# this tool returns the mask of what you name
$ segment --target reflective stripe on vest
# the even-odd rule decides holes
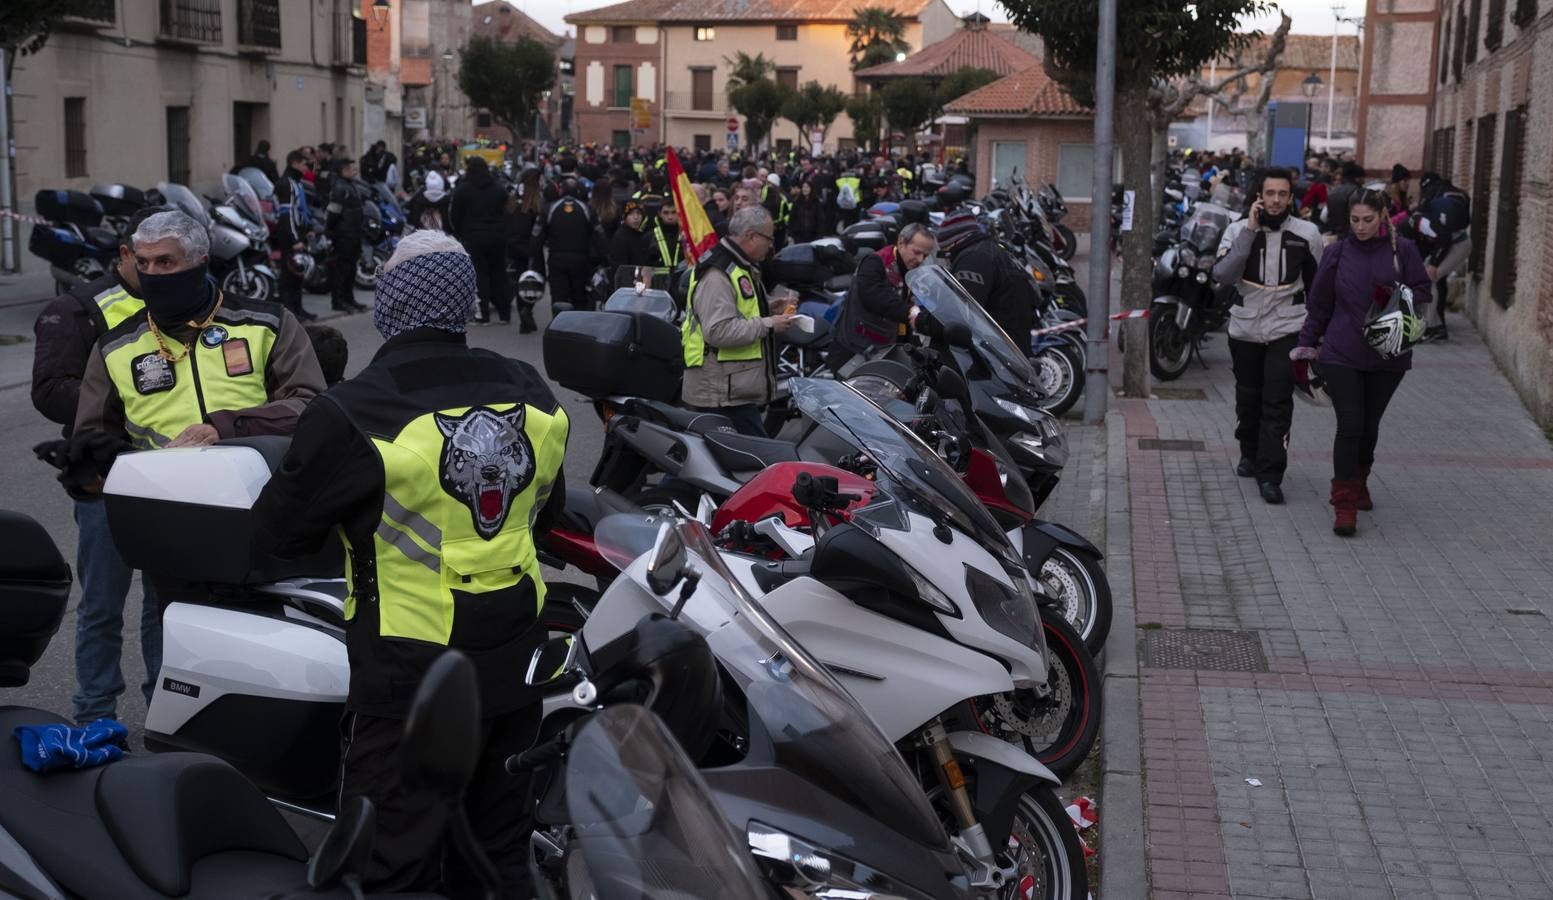
[[[682,325],[682,344],[684,352],[684,361],[687,368],[700,367],[704,361],[705,341],[694,306],[695,293],[698,273],[693,273],[689,291],[688,310]],[[759,302],[754,279],[749,271],[735,262],[728,265],[726,271],[733,285],[738,313],[745,319],[757,319],[761,317]],[[717,349],[717,359],[721,362],[756,360],[763,357],[763,341],[758,339],[745,345]],[[749,285],[747,292],[742,285]]]
[[[543,606],[545,591],[531,529],[538,512],[545,506],[563,461],[569,424],[565,411],[558,407],[552,415],[522,402],[447,409],[418,416],[392,438],[370,436],[383,470],[385,490],[382,515],[372,540],[380,636],[448,645],[453,630],[457,595],[488,595],[513,590],[527,577],[533,585],[536,611]],[[345,618],[355,617],[356,583],[362,576],[352,570]]]
[[[143,301],[133,296],[121,285],[116,285],[92,297],[105,319],[107,331],[112,329],[145,307]]]
[[[676,239],[674,243],[672,254],[660,223],[654,222],[654,235],[659,250],[661,263],[665,267],[672,268],[678,264],[680,242]]]
[[[191,425],[202,423],[211,411],[247,409],[267,404],[266,370],[268,357],[278,335],[279,319],[265,312],[239,309],[231,315],[223,308],[212,325],[196,336],[188,354],[173,364],[161,358],[157,341],[143,315],[138,321],[138,327],[120,336],[111,335],[100,347],[105,366],[123,404],[126,431],[135,449],[160,449]],[[168,339],[171,349],[177,343]]]

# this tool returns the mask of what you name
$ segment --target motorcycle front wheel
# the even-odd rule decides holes
[[[235,268],[228,271],[221,281],[221,290],[228,295],[256,301],[269,301],[275,293],[275,287],[270,278],[252,269],[239,269]]]
[[[1063,245],[1058,251],[1058,255],[1065,260],[1071,260],[1076,253],[1077,246],[1076,237],[1071,229],[1061,224],[1057,224],[1053,227],[1061,235]]]
[[[390,253],[386,249],[379,247],[373,249],[371,254],[362,254],[358,259],[354,280],[355,286],[360,289],[370,291],[375,289],[378,266],[388,260]]]
[[[1006,845],[993,848],[999,864],[1013,869],[1011,876],[1001,886],[996,895],[1001,900],[1084,900],[1089,896],[1088,872],[1085,865],[1083,845],[1073,822],[1051,785],[1040,785],[1020,795],[1015,806]],[[954,817],[950,812],[941,786],[932,783],[926,786],[926,791],[951,835],[959,830]],[[961,765],[973,795],[976,774],[974,761],[961,759]]]
[[[1084,387],[1085,376],[1083,363],[1071,347],[1065,344],[1047,347],[1031,357],[1031,362],[1035,367],[1044,398],[1039,402],[1040,407],[1059,417],[1072,408],[1082,394]]]
[[[1080,635],[1091,655],[1098,655],[1105,643],[1112,621],[1112,600],[1108,582],[1098,557],[1085,551],[1059,546],[1053,549],[1042,562],[1036,576],[1049,596],[1056,600],[1056,607]]]
[[[1151,314],[1149,320],[1150,370],[1155,377],[1163,381],[1175,380],[1185,372],[1190,363],[1193,349],[1193,340],[1177,323],[1174,306],[1155,307],[1157,315]]]
[[[1076,630],[1062,616],[1058,610],[1042,607],[1039,614],[1047,648],[1048,689],[1045,694],[1026,688],[1002,694],[980,697],[970,702],[975,725],[987,734],[1021,745],[1064,781],[1086,759],[1098,736],[1102,709],[1102,688],[1096,662]]]

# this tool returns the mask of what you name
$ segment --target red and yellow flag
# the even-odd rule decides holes
[[[666,148],[669,184],[681,225],[681,234],[689,249],[692,265],[697,261],[719,241],[701,203],[693,191],[691,183],[673,149]]]

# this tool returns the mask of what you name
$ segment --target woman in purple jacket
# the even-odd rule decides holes
[[[1367,485],[1377,443],[1379,422],[1391,398],[1411,364],[1411,351],[1387,360],[1366,343],[1364,331],[1372,306],[1389,298],[1392,285],[1400,281],[1412,289],[1415,310],[1431,300],[1431,284],[1419,251],[1411,241],[1393,235],[1386,221],[1387,199],[1382,191],[1363,190],[1354,195],[1349,214],[1350,232],[1323,254],[1307,300],[1307,318],[1291,356],[1296,383],[1309,385],[1309,360],[1317,360],[1336,413],[1337,427],[1334,440],[1331,502],[1335,510],[1334,533],[1344,536],[1355,534],[1357,511],[1373,509]]]

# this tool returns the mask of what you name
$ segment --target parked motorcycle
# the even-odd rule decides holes
[[[54,279],[56,293],[62,293],[71,287],[101,278],[117,259],[120,234],[105,219],[104,209],[99,201],[91,195],[72,190],[42,190],[35,195],[35,207],[39,215],[48,220],[47,224],[37,223],[33,225],[28,244],[29,252],[47,261]]]
[[[224,293],[252,300],[270,300],[275,296],[277,287],[276,277],[270,263],[268,247],[268,229],[257,194],[247,180],[233,175],[224,175],[222,181],[227,201],[209,208],[188,187],[168,182],[159,182],[158,189],[168,204],[181,210],[208,229],[210,243],[209,272]]]
[[[1155,378],[1166,381],[1180,378],[1194,358],[1201,359],[1200,348],[1207,335],[1227,324],[1234,291],[1233,285],[1219,285],[1213,279],[1212,270],[1224,229],[1238,216],[1230,210],[1210,203],[1197,203],[1181,224],[1177,239],[1158,256],[1153,273],[1153,298],[1149,319],[1150,369]]]

